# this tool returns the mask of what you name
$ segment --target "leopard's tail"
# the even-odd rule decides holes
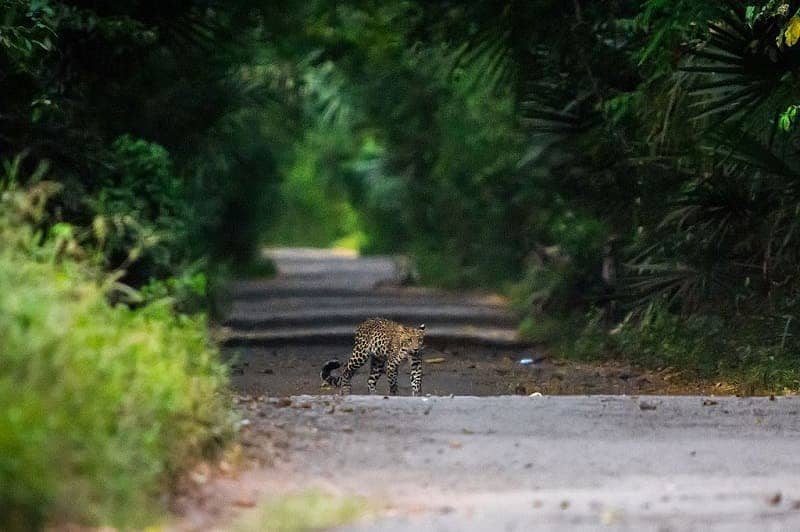
[[[323,365],[320,375],[321,379],[327,384],[334,387],[340,387],[341,381],[341,376],[332,376],[331,373],[334,370],[341,367],[341,363],[337,360],[331,360]]]

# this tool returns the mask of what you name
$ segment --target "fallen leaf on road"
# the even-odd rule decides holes
[[[655,410],[657,409],[657,405],[653,403],[645,402],[644,401],[639,403],[639,406],[640,410]]]
[[[276,402],[276,406],[280,408],[291,406],[292,402],[292,400],[288,398],[281,398]]]
[[[779,491],[773,495],[767,500],[768,504],[772,506],[776,506],[779,505],[782,499],[782,495]]]
[[[474,434],[474,432],[468,429],[464,428],[463,427],[462,432],[463,434],[468,435]]]
[[[424,359],[424,362],[429,364],[433,364],[442,363],[446,361],[446,359],[442,357],[435,357],[431,358],[428,358]]]
[[[462,445],[460,442],[456,441],[451,441],[449,444],[450,448],[454,449],[458,449],[462,447]]]
[[[250,508],[255,506],[255,501],[251,499],[237,499],[233,504],[238,507],[246,508]]]
[[[560,507],[562,510],[566,510],[570,506],[570,502],[567,500],[565,500],[560,503]]]
[[[704,407],[705,406],[711,406],[716,405],[719,403],[717,401],[709,399],[704,399],[702,403]]]

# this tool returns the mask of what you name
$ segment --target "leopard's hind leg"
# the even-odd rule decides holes
[[[369,356],[365,350],[354,350],[353,353],[342,371],[340,378],[340,393],[343,395],[348,395],[351,391],[351,380],[353,376],[361,366],[363,366]]]

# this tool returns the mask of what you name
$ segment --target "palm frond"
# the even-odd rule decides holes
[[[709,32],[706,40],[695,45],[690,51],[690,59],[681,66],[681,70],[690,74],[696,79],[690,93],[694,100],[695,120],[714,119],[707,123],[708,129],[716,129],[720,124],[746,121],[749,128],[764,131],[774,129],[773,118],[777,112],[786,108],[792,99],[777,98],[785,85],[792,82],[787,76],[800,65],[800,51],[792,47],[782,46],[776,42],[776,25],[747,25],[744,7],[738,2],[731,0],[726,3],[729,9],[720,11],[716,19],[708,23]]]

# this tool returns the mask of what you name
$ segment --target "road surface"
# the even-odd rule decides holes
[[[750,398],[588,396],[384,398],[380,396],[320,397],[293,397],[291,406],[273,399],[257,400],[248,412],[250,437],[282,427],[287,431],[280,475],[294,479],[295,487],[318,486],[366,498],[376,511],[365,520],[336,529],[344,531],[454,531],[606,530],[659,531],[753,530],[800,531],[800,397]]]
[[[363,497],[371,508],[361,520],[336,529],[344,531],[381,531],[628,530],[677,531],[800,530],[800,397],[757,398],[639,395],[650,390],[668,389],[659,376],[616,365],[589,366],[553,361],[518,340],[503,299],[485,294],[460,295],[399,287],[397,270],[388,259],[361,259],[308,250],[273,251],[282,274],[277,279],[238,284],[227,326],[240,412],[243,453],[255,466],[235,478],[204,484],[203,505],[189,502],[181,529],[228,529],[252,502],[315,487],[346,497]],[[427,389],[441,395],[428,397],[339,396],[318,388],[317,366],[332,355],[345,356],[354,324],[372,314],[412,322],[425,321],[445,363],[425,365]],[[526,354],[542,358],[530,367],[521,367],[516,358]],[[552,395],[553,391],[600,392],[605,395]]]

